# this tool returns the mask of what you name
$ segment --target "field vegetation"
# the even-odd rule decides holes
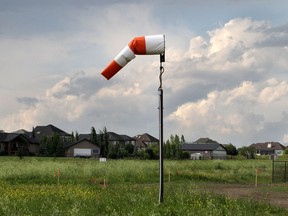
[[[271,173],[272,163],[268,160],[228,160],[224,161],[216,160],[199,161],[183,160],[164,160],[165,175],[164,202],[160,205],[158,200],[159,184],[159,165],[157,160],[109,160],[104,163],[91,159],[48,158],[32,157],[25,157],[21,160],[17,157],[2,157],[0,159],[0,215],[211,215],[215,216],[220,215],[288,215],[286,210],[263,202],[250,199],[234,199],[221,195],[214,194],[198,189],[213,184],[253,185],[255,181],[255,169],[261,170],[258,176],[258,183],[266,185],[271,184]],[[282,190],[278,186],[270,190]]]

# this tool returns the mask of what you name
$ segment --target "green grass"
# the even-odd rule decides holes
[[[96,160],[59,158],[25,158],[21,160],[16,157],[0,157],[0,215],[214,215],[287,215],[287,211],[264,203],[247,200],[231,199],[227,197],[200,192],[197,188],[200,183],[254,184],[255,176],[255,167],[263,170],[259,175],[259,182],[264,184],[271,183],[271,161],[266,160],[224,161],[217,160],[211,161],[164,161],[165,169],[165,177],[164,202],[160,206],[158,202],[159,178],[159,166],[158,161],[140,160],[118,160],[101,163]],[[53,175],[60,169],[59,179]],[[106,187],[102,187],[105,178]]]

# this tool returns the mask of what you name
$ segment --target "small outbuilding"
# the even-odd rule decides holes
[[[87,139],[83,139],[79,141],[76,141],[78,142],[68,144],[64,146],[65,148],[65,156],[68,157],[74,157],[99,158],[100,156],[100,148],[89,140]]]
[[[186,143],[181,146],[182,151],[187,152],[190,154],[191,159],[197,160],[198,159],[226,159],[227,155],[227,152],[225,148],[222,144],[216,143],[206,143],[202,144],[198,143]]]

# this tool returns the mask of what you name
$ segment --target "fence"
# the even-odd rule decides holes
[[[279,183],[288,182],[288,161],[273,161],[272,174],[272,182],[275,183]]]

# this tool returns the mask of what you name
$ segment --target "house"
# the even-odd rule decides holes
[[[41,138],[45,136],[48,137],[55,135],[53,134],[58,134],[63,142],[67,142],[72,141],[72,136],[66,132],[58,128],[53,125],[49,124],[50,125],[42,126],[36,126],[30,135],[31,138],[35,138],[39,143],[41,139]]]
[[[220,144],[219,143],[215,141],[211,142],[212,140],[205,138],[206,139],[202,138],[192,143],[185,143],[181,145],[181,150],[190,154],[190,158],[193,159],[226,159],[227,153],[226,149],[225,149],[224,145]],[[208,142],[206,143],[200,143],[202,142]]]
[[[129,136],[125,135],[120,135],[114,132],[108,132],[108,136],[109,144],[118,144],[123,145],[132,144],[134,147],[135,143],[135,139]]]
[[[50,124],[51,125],[43,126],[38,126],[34,128],[32,132],[29,132],[25,130],[21,129],[12,133],[8,133],[0,132],[0,153],[6,155],[15,155],[19,150],[24,151],[25,155],[29,154],[36,155],[39,153],[40,147],[40,143],[41,139],[45,136],[49,137],[55,135],[53,134],[58,134],[63,142],[71,142],[71,135],[60,129]]]
[[[130,144],[135,145],[135,139],[127,135],[120,135],[114,132],[107,132],[108,138],[109,145],[110,144],[114,145],[116,144],[125,145]],[[91,134],[79,134],[78,139],[79,140],[85,139],[90,140],[91,140]],[[100,134],[97,134],[97,138],[99,135]]]
[[[266,142],[264,143],[254,143],[249,146],[253,148],[254,148],[256,152],[256,155],[270,155],[274,154],[280,156],[278,155],[283,155],[283,154],[285,150],[285,146],[284,146],[278,142]]]
[[[145,133],[141,135],[137,135],[132,138],[135,140],[135,148],[138,149],[145,149],[151,145],[155,144],[159,144],[159,140],[156,138],[147,133]]]
[[[89,140],[87,139],[83,139],[72,143],[66,143],[64,146],[65,152],[65,156],[68,157],[86,157],[99,158],[100,156],[100,148]]]
[[[36,153],[39,151],[39,145],[36,144],[32,142],[31,141],[28,136],[24,135],[25,134],[11,133],[0,133],[0,154],[5,155],[16,155],[19,150],[26,152],[26,154],[29,153],[35,154]]]

